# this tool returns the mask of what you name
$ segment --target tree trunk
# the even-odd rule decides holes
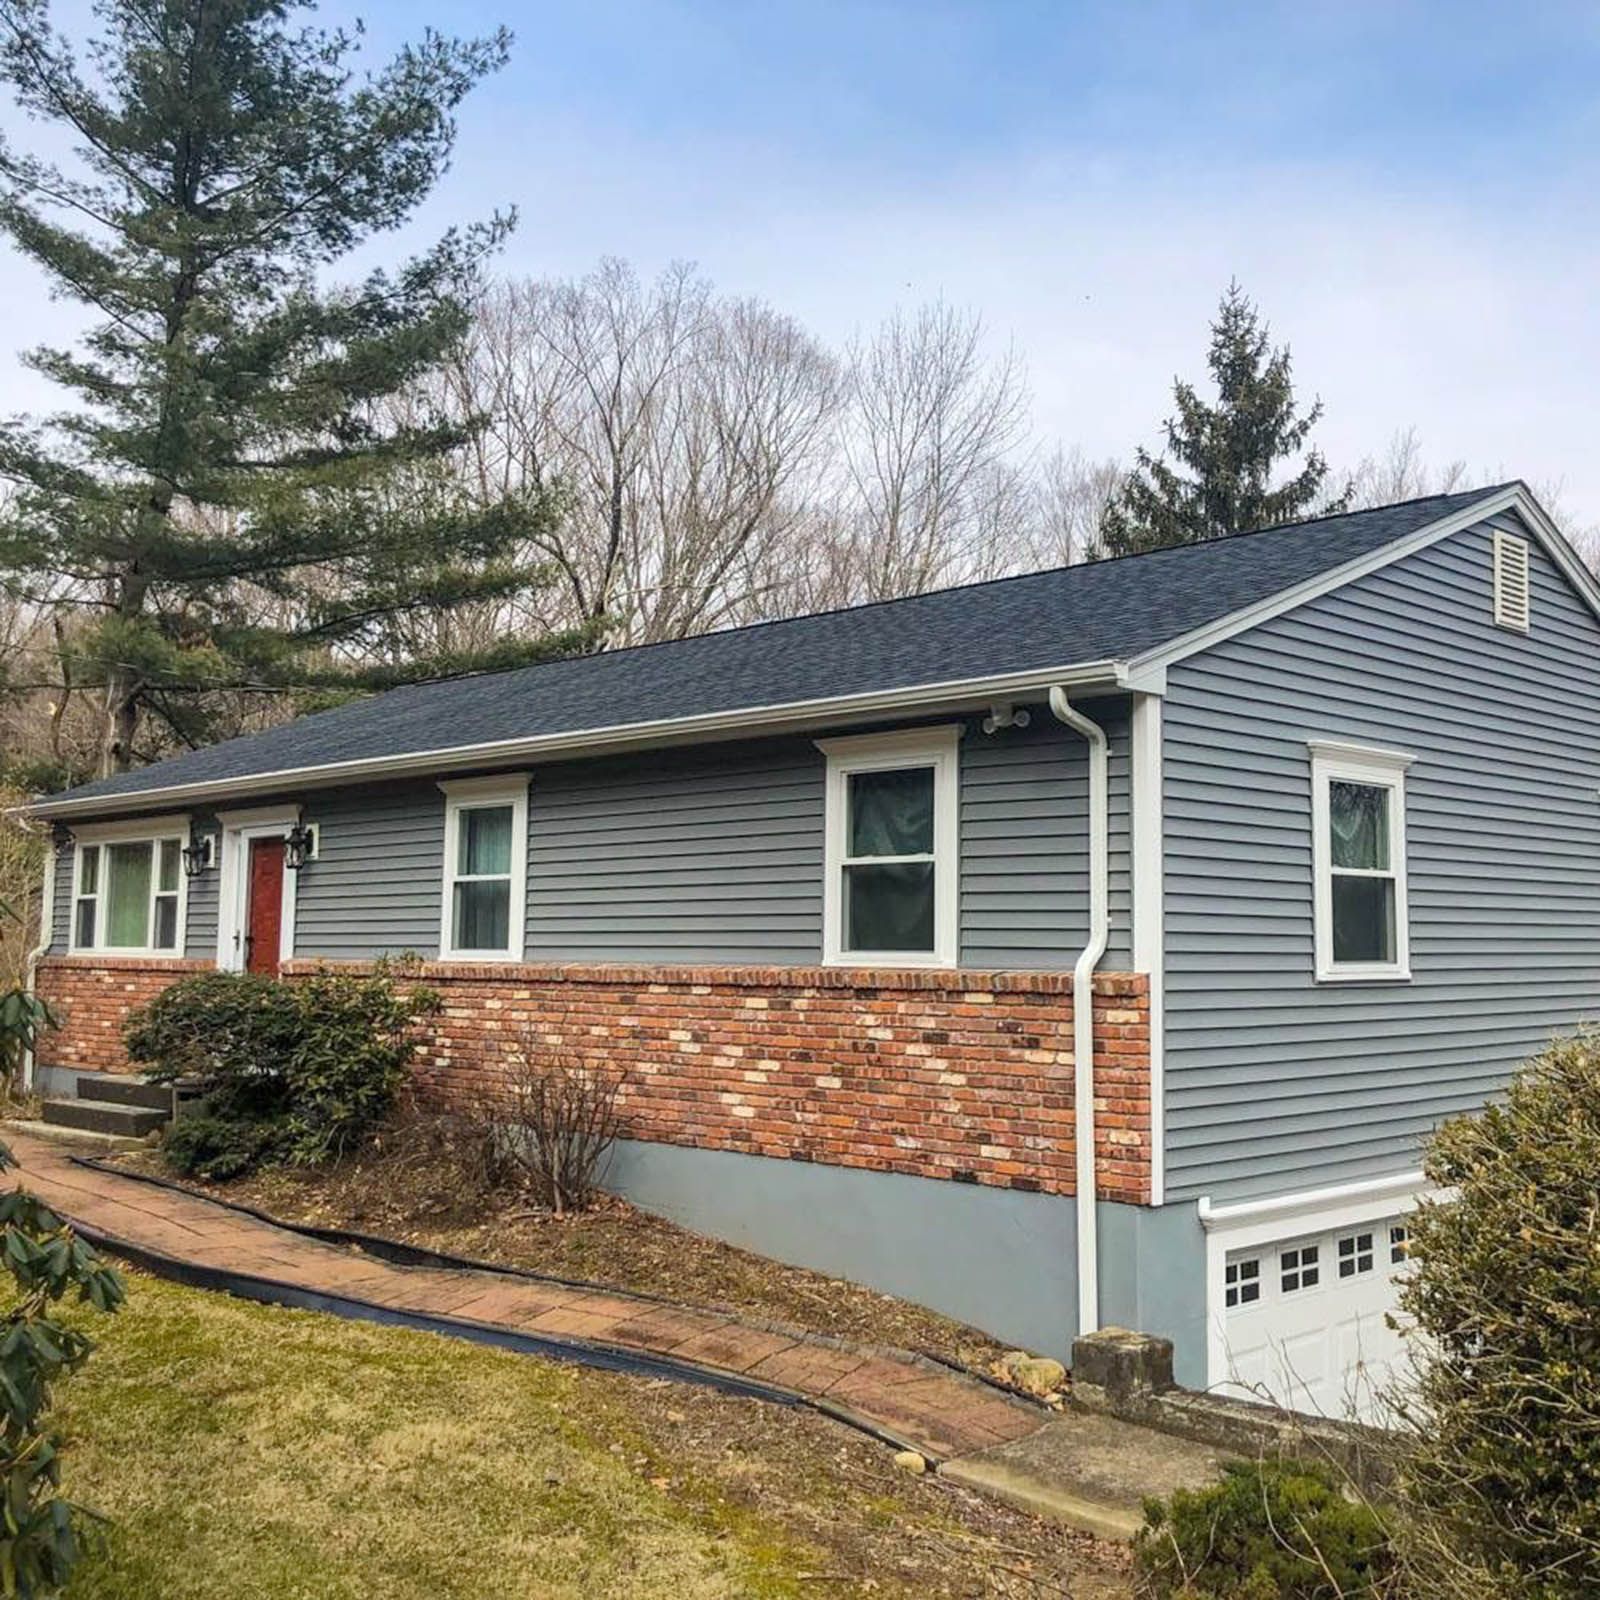
[[[134,671],[120,666],[108,667],[105,695],[105,724],[99,773],[103,778],[127,771],[133,764],[133,746],[138,720],[138,678]]]

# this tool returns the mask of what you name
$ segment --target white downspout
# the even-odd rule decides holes
[[[36,991],[36,972],[38,964],[49,951],[52,943],[57,862],[53,838],[48,827],[46,833],[40,909],[40,942],[27,956],[25,966],[25,992],[31,996]],[[23,1088],[32,1091],[35,1068],[35,1050],[30,1046],[25,1052],[23,1062]]]
[[[1074,967],[1073,990],[1074,1032],[1074,1084],[1079,1334],[1093,1333],[1100,1325],[1098,1281],[1098,1240],[1096,1194],[1093,975],[1107,945],[1109,922],[1108,746],[1104,729],[1070,704],[1064,687],[1051,686],[1048,701],[1055,717],[1084,737],[1088,749],[1089,861],[1089,935]]]

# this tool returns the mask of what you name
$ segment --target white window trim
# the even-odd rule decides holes
[[[301,821],[302,807],[297,803],[218,812],[216,818],[221,827],[220,850],[217,968],[227,971],[244,971],[250,842],[262,838],[282,838]],[[291,960],[295,955],[298,872],[285,869],[282,875],[279,963]]]
[[[959,740],[964,729],[959,723],[815,741],[827,760],[825,795],[824,964],[854,966],[952,968],[958,963],[959,925]],[[930,951],[849,951],[844,948],[843,870],[847,855],[848,778],[856,772],[892,770],[931,766],[934,773],[934,949]]]
[[[1314,905],[1315,978],[1319,983],[1342,982],[1409,981],[1410,976],[1405,773],[1415,758],[1408,753],[1314,739],[1308,743],[1311,757]],[[1395,959],[1391,962],[1334,962],[1333,952],[1332,876],[1329,787],[1332,781],[1346,781],[1390,790],[1390,842],[1392,875],[1395,886]]]
[[[483,962],[522,962],[525,951],[527,912],[526,866],[528,841],[528,799],[530,774],[439,781],[438,786],[445,796],[444,850],[439,953],[442,961]],[[460,813],[465,809],[506,803],[512,807],[512,841],[509,882],[508,946],[501,950],[456,950],[453,945],[452,905],[458,855],[457,834]]]
[[[182,866],[181,850],[190,843],[190,815],[181,814],[78,826],[74,831],[74,852],[68,934],[68,953],[111,957],[179,959],[186,954],[188,877]],[[155,846],[164,841],[175,841],[180,849],[174,946],[159,948],[152,943],[160,861],[152,860],[152,887],[146,925],[146,942],[141,946],[110,946],[100,943],[108,866],[102,853],[100,883],[96,893],[95,942],[85,945],[78,942],[78,912],[85,846],[148,842]]]

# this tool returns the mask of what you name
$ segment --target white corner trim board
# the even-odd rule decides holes
[[[1164,830],[1162,699],[1156,695],[1134,694],[1131,724],[1131,772],[1130,821],[1132,882],[1132,964],[1135,971],[1146,975],[1148,982],[1151,1206],[1164,1204]]]

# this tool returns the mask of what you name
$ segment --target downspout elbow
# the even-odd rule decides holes
[[[1094,1069],[1093,978],[1109,937],[1109,822],[1108,743],[1104,728],[1071,704],[1064,688],[1058,685],[1049,689],[1049,703],[1053,716],[1085,738],[1088,757],[1089,867],[1089,935],[1074,965],[1073,992],[1074,1050],[1074,1120],[1078,1274],[1078,1323],[1080,1335],[1099,1327],[1095,1082]]]

